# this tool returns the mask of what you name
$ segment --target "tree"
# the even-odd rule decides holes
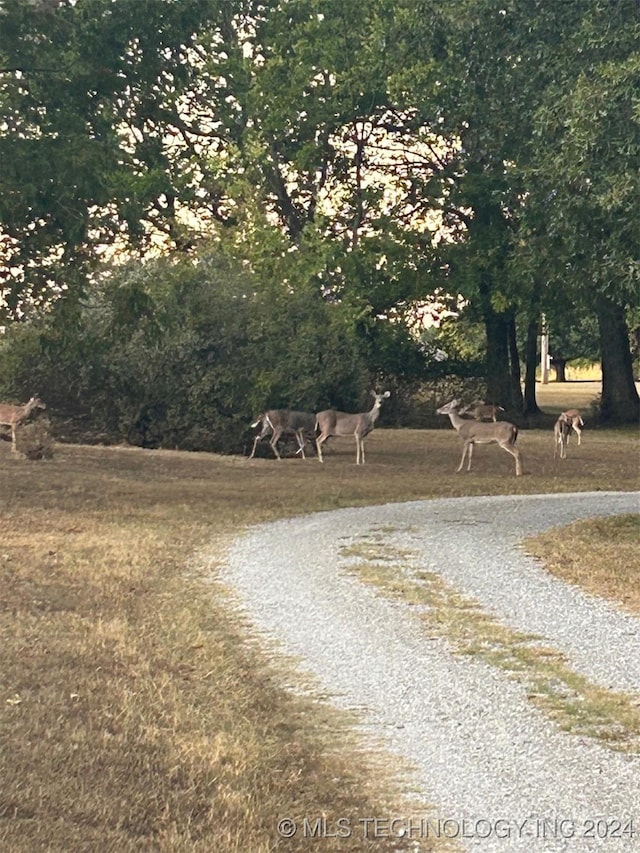
[[[569,362],[578,359],[595,362],[599,360],[600,351],[597,319],[594,313],[581,314],[569,307],[565,313],[557,313],[551,319],[549,333],[549,349],[551,357],[551,365],[554,369],[556,374],[556,382],[566,382],[566,367]]]
[[[441,145],[439,168],[425,172],[422,187],[439,199],[444,225],[436,263],[447,272],[448,287],[475,305],[485,325],[487,397],[511,410],[521,410],[522,400],[515,318],[518,310],[536,301],[528,296],[521,274],[510,262],[519,226],[519,216],[525,191],[522,180],[522,167],[542,73],[540,68],[529,66],[531,36],[537,10],[532,4],[498,4],[489,0],[474,3],[466,0],[445,4],[409,0],[403,4],[397,27],[407,34],[400,42],[402,53],[394,79],[394,91],[407,110],[414,109],[417,122],[449,142]]]
[[[547,261],[550,291],[560,292],[597,316],[603,379],[601,414],[604,420],[638,422],[640,403],[634,381],[626,315],[628,308],[636,304],[640,274],[640,227],[637,216],[637,201],[640,196],[640,141],[638,112],[640,81],[640,59],[637,52],[640,24],[634,2],[609,3],[602,0],[584,5],[585,14],[574,29],[567,31],[564,44],[565,74],[547,88],[544,99],[537,112],[532,139],[533,154],[527,181],[539,210],[544,207],[546,235],[553,250],[553,265]]]
[[[559,288],[566,290],[569,279],[572,299],[596,308],[601,330],[604,414],[616,407],[622,418],[637,417],[637,403],[620,408],[622,397],[633,398],[622,319],[632,280],[637,287],[637,262],[629,248],[638,246],[637,218],[631,213],[638,196],[637,100],[637,43],[639,27],[634,3],[582,2],[519,4],[461,0],[445,4],[409,0],[402,4],[398,25],[406,35],[399,40],[403,69],[394,75],[394,91],[407,109],[412,104],[420,121],[448,139],[456,151],[427,182],[439,182],[444,220],[450,231],[441,244],[441,259],[455,288],[482,311],[487,337],[487,396],[513,409],[519,402],[518,350],[515,344],[515,313],[527,311],[527,411],[536,411],[532,370],[539,318]]]
[[[158,230],[180,246],[180,225],[175,211],[178,198],[186,205],[193,192],[188,171],[168,133],[180,123],[182,99],[198,72],[192,62],[196,33],[210,21],[216,7],[198,0],[126,0],[116,3],[111,0],[61,0],[57,4],[25,3],[20,0],[4,0],[0,14],[0,158],[3,164],[0,188],[0,243],[1,257],[0,311],[9,316],[20,315],[30,303],[43,304],[54,295],[77,294],[108,246],[145,250]]]
[[[6,0],[0,38],[0,155],[5,166],[0,204],[0,238],[5,255],[3,291],[13,315],[30,299],[45,301],[53,291],[80,296],[105,247],[142,253],[159,245],[196,256],[210,239],[232,251],[281,299],[316,297],[353,319],[373,373],[387,369],[418,376],[421,364],[401,321],[439,288],[462,296],[483,319],[486,341],[487,398],[513,410],[522,406],[518,328],[526,328],[526,409],[535,409],[535,339],[541,311],[550,314],[560,285],[576,304],[596,304],[602,330],[607,393],[625,375],[624,352],[613,354],[610,343],[637,279],[637,264],[629,255],[638,229],[631,214],[638,187],[633,104],[638,65],[632,47],[638,29],[629,0],[522,4],[492,0],[353,0],[348,4],[334,0],[62,0],[52,7]],[[613,398],[631,395],[627,377]]]

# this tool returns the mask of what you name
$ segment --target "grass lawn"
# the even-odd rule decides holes
[[[536,388],[536,398],[539,406],[546,412],[553,414],[558,414],[562,411],[572,408],[577,408],[582,412],[585,422],[589,420],[591,402],[600,394],[602,384],[598,381],[588,380],[579,380],[562,383],[553,382],[543,385],[539,383]]]
[[[375,430],[367,441],[367,465],[355,466],[355,442],[332,438],[321,466],[316,459],[255,460],[198,453],[58,445],[52,460],[35,463],[13,458],[8,444],[0,441],[0,571],[4,593],[0,606],[0,776],[0,849],[14,851],[243,851],[300,850],[310,839],[282,840],[276,832],[277,819],[407,814],[399,783],[382,757],[363,752],[351,734],[348,719],[320,703],[281,687],[292,678],[282,662],[271,660],[257,647],[214,575],[231,538],[251,523],[309,512],[355,505],[460,495],[638,489],[640,470],[636,430],[590,430],[588,416],[581,448],[571,441],[567,460],[554,461],[551,431],[522,431],[519,440],[526,475],[515,478],[512,458],[494,446],[477,448],[470,474],[455,474],[463,447],[453,430]],[[619,529],[587,564],[622,562],[630,568],[620,583],[637,586],[638,547]],[[365,840],[355,832],[351,838],[325,837],[322,853],[401,849],[398,838]],[[549,408],[582,405],[583,382],[569,388],[549,387]],[[592,536],[594,525],[576,531],[578,539]],[[206,567],[197,555],[204,547],[210,557]],[[598,527],[597,537],[607,539],[606,528]]]

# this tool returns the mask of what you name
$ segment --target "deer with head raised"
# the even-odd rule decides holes
[[[255,437],[252,451],[248,459],[254,458],[257,445],[265,436],[271,434],[270,445],[276,457],[281,460],[277,447],[277,442],[283,434],[294,434],[297,440],[299,448],[298,452],[305,458],[304,445],[306,433],[313,435],[315,430],[315,415],[310,413],[286,410],[269,410],[261,413],[252,425],[253,429],[261,424],[261,432]]]
[[[471,469],[472,452],[475,444],[487,444],[496,443],[503,449],[514,457],[516,466],[516,475],[520,476],[522,472],[522,455],[515,445],[518,434],[518,427],[510,422],[502,421],[492,422],[474,421],[462,418],[459,413],[460,407],[460,401],[455,399],[436,410],[437,414],[448,415],[453,426],[460,436],[464,443],[462,458],[457,471],[461,472],[466,457],[468,456],[468,462],[467,471]]]
[[[324,410],[316,415],[316,430],[320,430],[316,443],[319,461],[323,463],[322,444],[331,436],[354,436],[356,441],[356,464],[365,464],[364,439],[373,429],[378,418],[382,401],[390,396],[390,391],[379,393],[371,391],[374,401],[372,409],[368,412],[352,414],[333,410]]]
[[[46,409],[46,406],[38,397],[34,396],[23,406],[0,403],[0,425],[11,427],[12,439],[12,451],[16,453],[16,427],[29,417],[32,411],[36,409]]]

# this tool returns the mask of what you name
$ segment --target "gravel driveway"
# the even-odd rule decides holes
[[[340,510],[257,526],[235,542],[222,578],[265,640],[298,659],[300,667],[338,707],[358,710],[364,734],[384,743],[403,773],[408,771],[418,797],[436,806],[420,822],[400,815],[377,816],[381,822],[349,827],[352,832],[400,835],[404,828],[422,850],[433,835],[457,838],[462,849],[492,853],[535,851],[640,851],[640,756],[617,753],[594,741],[563,732],[527,701],[525,688],[479,659],[453,655],[443,638],[427,637],[416,614],[404,604],[388,600],[350,575],[341,549],[367,535],[383,536],[390,548],[408,549],[419,564],[478,601],[509,626],[539,635],[567,656],[570,667],[609,689],[640,692],[640,621],[546,574],[517,547],[523,536],[582,518],[639,511],[640,493],[601,493],[445,499]],[[300,837],[301,851],[313,842]]]

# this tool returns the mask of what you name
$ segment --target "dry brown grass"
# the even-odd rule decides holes
[[[569,582],[578,585],[589,593],[609,599],[635,615],[640,616],[640,515],[625,515],[614,518],[600,519],[578,522],[560,529],[553,529],[525,541],[526,550],[543,561],[548,571]]]
[[[229,851],[299,850],[309,839],[279,840],[275,828],[278,818],[384,816],[401,807],[397,786],[374,757],[360,753],[342,718],[319,703],[281,689],[283,672],[246,638],[251,634],[231,608],[226,590],[206,581],[192,559],[206,545],[214,563],[223,560],[226,541],[249,523],[305,512],[371,503],[455,495],[638,488],[638,469],[629,463],[638,449],[633,432],[592,432],[562,465],[553,462],[552,435],[525,431],[520,437],[527,476],[515,479],[511,457],[495,448],[478,449],[471,474],[455,475],[461,444],[451,428],[435,431],[375,431],[367,442],[367,466],[355,467],[353,442],[337,439],[328,446],[324,467],[315,460],[247,460],[200,454],[57,445],[53,460],[34,462],[12,458],[8,444],[0,441],[0,572],[3,594],[0,610],[0,664],[3,677],[0,698],[0,849],[15,851]],[[322,852],[395,849],[398,839],[379,838],[367,844],[356,832],[349,838],[324,838]]]

